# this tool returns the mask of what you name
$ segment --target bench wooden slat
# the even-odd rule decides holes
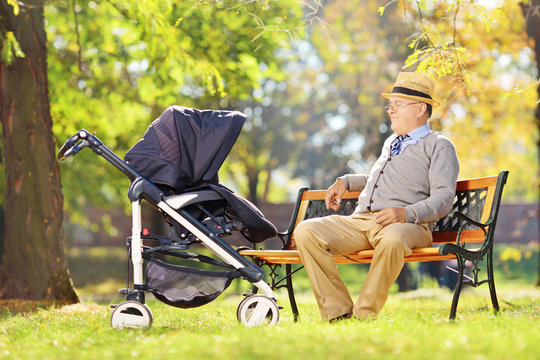
[[[486,196],[485,203],[483,211],[480,222],[485,223],[489,218],[491,213],[492,205],[494,199],[495,193],[495,186],[491,186],[489,187],[488,187]]]
[[[272,264],[302,264],[298,250],[242,250],[239,252],[243,255],[256,257]],[[412,254],[404,258],[406,262],[438,261],[445,260],[454,260],[456,255],[439,255],[437,247],[430,247],[428,248],[419,248],[413,249]],[[361,262],[359,263],[370,263],[372,259],[374,250],[364,250],[351,253],[344,256],[335,256],[335,261],[340,264]]]
[[[480,188],[487,187],[495,187],[497,183],[498,176],[491,176],[487,177],[477,178],[471,179],[459,180],[456,184],[456,191],[461,191]]]
[[[288,263],[297,264],[302,263],[295,247],[288,250],[243,250],[239,252],[243,255],[255,257],[263,260],[270,264],[286,264]],[[418,261],[433,261],[450,260],[455,259],[455,255],[448,255],[444,256],[438,255],[438,247],[429,247],[427,248],[421,248],[413,249],[413,254],[405,258],[407,262]],[[486,239],[483,230],[463,230],[461,237],[461,241],[469,243],[481,243]],[[445,231],[433,233],[433,244],[438,245],[455,241],[457,235],[457,231]],[[357,257],[354,253],[347,256],[355,260],[363,259],[367,259],[371,260],[373,250],[364,250],[359,252]],[[342,263],[354,263],[355,261],[342,257],[338,257],[335,262]],[[423,257],[427,255],[431,256],[431,258]]]
[[[484,232],[480,229],[476,230],[463,230],[459,241],[466,243],[481,243],[485,241],[485,236]],[[457,235],[458,231],[440,231],[433,233],[433,245],[440,244],[451,242],[455,242]]]
[[[310,191],[305,191],[302,195],[301,199],[302,201],[307,200],[324,200],[326,195],[326,190],[308,190]],[[357,199],[359,197],[360,193],[359,191],[346,191],[344,195],[343,194],[343,198],[348,199],[353,198]]]

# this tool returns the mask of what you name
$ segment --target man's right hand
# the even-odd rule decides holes
[[[346,192],[347,188],[345,184],[341,179],[337,179],[333,185],[329,187],[326,193],[325,198],[326,209],[332,209],[336,211],[339,209],[341,202],[343,194]]]

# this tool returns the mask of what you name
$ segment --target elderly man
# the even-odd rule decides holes
[[[354,316],[359,319],[376,319],[387,299],[389,290],[404,265],[404,257],[410,254],[413,248],[431,246],[433,226],[436,220],[448,214],[452,207],[459,168],[459,163],[453,143],[439,132],[431,131],[428,124],[432,108],[439,105],[433,98],[435,84],[426,76],[418,73],[402,72],[398,76],[391,93],[381,94],[389,100],[385,108],[391,119],[391,127],[394,132],[385,142],[381,154],[368,175],[362,174],[350,174],[339,177],[327,191],[325,200],[327,208],[338,209],[342,196],[346,190],[361,191],[357,207],[351,216],[334,215],[306,220],[299,224],[294,232],[294,239],[307,272],[323,319],[333,321]],[[367,249],[374,249],[373,261],[355,305],[339,274],[333,256]]]

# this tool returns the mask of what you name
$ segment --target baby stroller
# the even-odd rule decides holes
[[[119,291],[127,297],[125,301],[115,306],[111,316],[112,328],[134,327],[138,328],[151,326],[153,318],[152,312],[145,303],[145,292],[149,291],[158,299],[170,305],[182,308],[189,308],[203,305],[213,300],[226,289],[234,278],[242,278],[254,284],[254,292],[246,295],[237,308],[237,320],[247,326],[275,325],[279,318],[279,311],[272,288],[263,280],[263,271],[250,262],[223,239],[235,232],[254,243],[263,241],[276,235],[276,229],[255,206],[219,183],[217,173],[240,133],[247,116],[239,112],[228,111],[200,110],[172,105],[164,111],[149,127],[142,139],[127,152],[123,162],[95,136],[83,129],[65,141],[58,154],[59,161],[75,155],[82,149],[88,147],[111,163],[131,180],[128,195],[132,205],[132,233],[126,240],[130,257],[128,272],[128,280],[132,274],[133,285]],[[171,234],[167,236],[152,234],[142,227],[141,203],[143,199],[162,213],[171,228]],[[227,271],[210,271],[172,264],[158,259],[158,254],[220,266]],[[188,251],[191,245],[199,242],[216,254],[219,259]]]

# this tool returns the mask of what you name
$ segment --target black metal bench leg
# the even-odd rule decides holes
[[[453,320],[455,319],[460,293],[462,289],[463,283],[465,263],[463,258],[459,255],[455,255],[458,263],[458,277],[456,285],[454,292],[449,319]]]
[[[299,319],[299,313],[295,298],[292,279],[292,265],[290,264],[286,264],[286,286],[292,311],[294,316],[294,320],[296,323]]]
[[[496,293],[495,286],[493,271],[493,264],[492,255],[493,251],[491,248],[488,252],[487,257],[487,267],[488,277],[489,281],[488,282],[490,291],[491,299],[495,314],[499,314],[499,310],[500,311]]]

